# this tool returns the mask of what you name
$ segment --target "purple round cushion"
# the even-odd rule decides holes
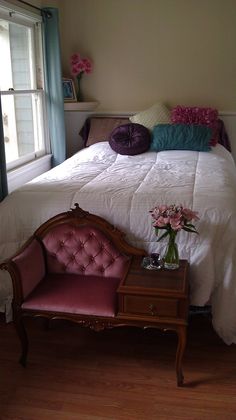
[[[151,138],[150,132],[147,128],[142,125],[135,123],[128,123],[115,128],[111,133],[109,139],[109,143],[111,148],[116,152],[123,155],[134,155],[142,153],[148,150],[150,146]]]

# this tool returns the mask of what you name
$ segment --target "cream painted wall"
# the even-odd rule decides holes
[[[219,109],[236,110],[236,0],[85,0],[57,0],[60,13],[62,56],[64,76],[69,76],[69,58],[72,53],[78,52],[91,58],[94,63],[94,73],[83,77],[82,86],[87,100],[99,100],[101,109],[110,110],[136,110],[145,108],[159,99],[172,106],[177,104],[214,106]]]

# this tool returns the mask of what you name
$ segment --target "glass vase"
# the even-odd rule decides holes
[[[179,268],[179,258],[178,247],[175,241],[176,236],[177,232],[171,231],[169,234],[169,238],[164,257],[164,268],[171,270],[174,270]]]
[[[78,102],[82,102],[83,101],[83,97],[81,89],[81,83],[82,73],[80,73],[80,74],[76,76],[77,82],[77,93],[76,91],[77,100]]]

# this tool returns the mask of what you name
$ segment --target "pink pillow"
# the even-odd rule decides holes
[[[185,124],[189,124],[204,125],[212,129],[212,138],[210,141],[210,146],[215,146],[219,139],[218,111],[215,109],[208,107],[209,108],[199,107],[195,107],[177,106],[171,110],[171,122],[175,124],[179,124],[180,123]]]

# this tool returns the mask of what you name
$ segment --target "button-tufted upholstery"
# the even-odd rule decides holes
[[[120,278],[124,272],[128,258],[121,253],[104,234],[102,231],[92,226],[85,226],[75,227],[68,224],[65,224],[54,227],[42,240],[46,250],[47,269],[49,273],[70,273],[88,276],[100,276],[108,278]]]
[[[93,226],[82,226],[76,227],[66,223],[54,227],[45,235],[42,241],[43,242],[46,259],[47,274],[34,291],[27,297],[22,305],[23,309],[38,309],[48,311],[53,311],[77,314],[87,314],[95,316],[109,316],[114,317],[117,309],[117,305],[116,290],[122,277],[127,270],[129,262],[129,258],[120,252],[107,237],[102,231]],[[23,278],[26,275],[22,271],[23,264],[18,264],[17,257],[15,261]],[[39,266],[36,261],[32,261],[32,268]],[[29,289],[29,281],[27,281],[27,289]]]
[[[120,252],[102,231],[93,225],[75,226],[68,223],[64,223],[54,226],[42,239],[42,245],[35,239],[18,255],[13,260],[21,277],[24,300],[22,304],[22,309],[64,312],[72,314],[89,314],[95,316],[107,316],[114,317],[117,310],[117,301],[116,290],[120,281],[128,269],[130,258]],[[44,262],[43,253],[46,258]]]
[[[22,248],[11,258],[0,265],[1,269],[8,270],[12,278],[14,295],[13,304],[13,313],[15,325],[21,341],[22,351],[20,362],[25,366],[28,349],[28,342],[23,320],[25,316],[42,317],[50,319],[64,319],[73,321],[97,330],[113,326],[124,325],[117,316],[118,308],[118,296],[117,289],[127,274],[133,256],[138,255],[145,256],[145,251],[129,245],[124,238],[124,234],[99,216],[93,215],[83,210],[76,203],[74,208],[67,212],[56,215],[40,226]]]

